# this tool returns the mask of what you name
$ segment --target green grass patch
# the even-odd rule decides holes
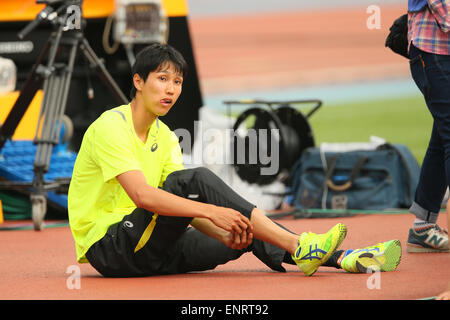
[[[416,97],[389,99],[383,99],[372,101],[346,103],[334,105],[324,105],[308,119],[312,129],[317,147],[323,142],[369,142],[371,136],[378,136],[391,143],[406,144],[421,165],[430,137],[432,126],[432,118],[421,95]]]
[[[370,142],[370,136],[377,136],[384,139],[390,143],[404,144],[409,148],[420,164],[422,164],[431,133],[432,125],[432,118],[421,95],[415,96],[333,104],[324,103],[308,120],[317,146],[324,142],[332,143],[361,142]],[[295,107],[305,115],[311,110],[313,105],[304,105],[300,104]],[[244,110],[233,110],[231,117],[238,117]]]

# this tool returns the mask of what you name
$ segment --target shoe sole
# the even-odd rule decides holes
[[[337,223],[338,233],[338,238],[335,246],[331,248],[328,252],[321,260],[322,263],[312,270],[306,270],[301,267],[305,267],[307,266],[298,267],[304,272],[305,276],[311,276],[317,271],[321,264],[325,263],[338,248],[345,238],[347,233],[347,227],[343,224],[339,223],[338,225]],[[335,225],[332,229],[337,227]]]
[[[384,251],[379,253],[375,255],[372,253],[365,253],[361,254],[359,258],[356,262],[356,266],[359,272],[363,273],[367,273],[369,269],[373,271],[377,271],[378,270],[383,272],[395,270],[400,263],[402,254],[401,243],[399,240],[394,240],[387,244]],[[385,259],[385,262],[380,262],[381,257]]]
[[[416,245],[409,243],[407,245],[407,252],[410,253],[445,253],[450,252],[450,250],[448,249],[443,249],[427,248],[420,245]]]

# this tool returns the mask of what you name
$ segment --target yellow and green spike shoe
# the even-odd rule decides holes
[[[351,250],[346,250],[343,254],[343,258],[338,261],[342,268],[348,272],[355,273],[366,273],[368,269],[384,271],[391,271],[395,270],[400,262],[402,253],[400,240],[392,240],[390,241],[381,243],[361,249]]]
[[[345,238],[347,231],[345,224],[338,223],[325,234],[317,234],[310,232],[301,233],[299,240],[299,244],[292,258],[303,273],[307,276],[312,276],[323,263],[326,262],[339,246]]]

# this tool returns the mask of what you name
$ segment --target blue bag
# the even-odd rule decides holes
[[[293,167],[291,172],[292,182],[291,190],[293,194],[290,204],[298,209],[310,209],[314,208],[348,210],[346,209],[379,210],[398,208],[408,208],[413,202],[416,187],[419,179],[420,167],[416,159],[405,145],[385,143],[373,150],[364,150],[340,152],[321,152],[320,148],[309,148],[304,150],[300,158]]]

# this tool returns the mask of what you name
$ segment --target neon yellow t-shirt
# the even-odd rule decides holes
[[[121,221],[124,216],[132,212],[136,207],[116,178],[120,174],[128,171],[139,170],[143,172],[149,185],[155,187],[160,187],[171,172],[183,169],[181,149],[176,136],[163,122],[158,119],[151,126],[146,143],[139,139],[134,129],[130,104],[120,106],[105,112],[89,126],[85,133],[74,167],[73,173],[68,193],[68,205],[69,221],[76,248],[77,260],[81,263],[88,262],[85,255],[90,246],[103,237],[110,226],[115,223]]]

